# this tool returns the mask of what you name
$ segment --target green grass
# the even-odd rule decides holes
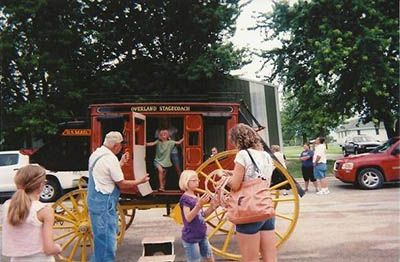
[[[283,151],[287,158],[299,158],[300,153],[303,151],[303,146],[289,146],[283,148]],[[342,150],[340,146],[338,144],[334,143],[330,144],[328,144],[327,153],[328,154],[342,154]]]
[[[287,146],[289,147],[284,147],[283,151],[287,159],[286,165],[287,165],[289,173],[294,177],[297,178],[302,178],[301,163],[299,159],[299,155],[303,150],[303,146]],[[335,143],[331,143],[333,144],[328,144],[327,152],[328,156],[330,154],[342,154],[342,150],[340,146]],[[333,166],[335,161],[336,160],[329,159],[328,157],[327,164],[327,175],[332,175]]]
[[[301,163],[301,161],[297,159],[289,159],[286,161],[286,165],[290,174],[295,178],[302,178]],[[335,160],[329,160],[328,158],[327,163],[327,175],[331,175],[332,174],[333,166],[335,162]]]

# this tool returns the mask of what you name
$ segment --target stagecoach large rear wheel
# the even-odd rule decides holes
[[[55,220],[53,228],[54,232],[54,238],[55,242],[61,245],[63,251],[59,257],[60,261],[66,261],[70,262],[77,261],[89,261],[93,251],[93,240],[91,226],[88,212],[86,199],[87,193],[87,189],[77,189],[66,194],[55,202],[52,207],[55,211]],[[118,245],[122,241],[125,231],[125,220],[124,213],[119,204],[117,210],[119,217],[119,233],[117,237],[118,241]]]
[[[286,169],[281,166],[278,162],[274,162],[275,166],[281,171],[285,178],[278,184],[271,187],[271,193],[273,197],[276,212],[275,223],[276,246],[279,247],[289,238],[295,227],[299,213],[299,196],[293,179],[289,174]],[[235,225],[228,221],[226,217],[226,211],[219,207],[218,209],[205,219],[210,226],[208,233],[208,238],[214,252],[223,257],[236,260],[240,260],[239,248],[234,238],[235,232]],[[196,170],[201,181],[204,182],[211,173],[217,169],[224,169],[233,170],[234,164],[234,159],[238,150],[232,150],[219,153],[206,161]],[[210,179],[206,186],[209,191],[214,192],[215,179]],[[283,195],[282,188],[290,184],[290,189],[286,190],[287,195]]]

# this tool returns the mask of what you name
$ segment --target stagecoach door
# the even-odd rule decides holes
[[[185,115],[185,121],[184,125],[185,125],[184,140],[185,148],[184,146],[185,154],[185,169],[195,170],[201,165],[203,158],[203,122],[202,115]]]
[[[146,157],[146,117],[143,115],[138,113],[132,112],[131,115],[131,127],[127,130],[133,130],[128,134],[124,134],[124,138],[125,137],[129,136],[128,144],[131,146],[133,154],[130,155],[131,159],[133,156],[133,162],[132,160],[134,178],[138,179],[142,177],[147,173],[146,168],[145,155]],[[150,194],[153,191],[149,182],[147,182],[137,186],[140,193],[143,196]]]

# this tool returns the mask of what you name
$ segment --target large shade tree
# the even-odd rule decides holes
[[[1,15],[0,20],[1,84],[2,92],[2,118],[6,119],[9,127],[8,134],[16,132],[20,135],[46,138],[47,135],[55,132],[57,122],[85,116],[88,104],[101,94],[104,102],[117,102],[121,95],[132,95],[151,94],[156,95],[194,93],[199,90],[203,92],[221,85],[229,78],[229,72],[242,66],[244,62],[244,50],[234,50],[233,45],[225,40],[233,34],[236,19],[240,12],[239,0],[181,0],[111,1],[67,0],[63,1],[5,0],[0,3]]]
[[[280,39],[281,46],[262,52],[261,56],[269,63],[273,64],[273,72],[267,79],[271,81],[278,78],[283,83],[285,91],[289,94],[289,98],[297,100],[297,116],[311,115],[315,114],[328,127],[333,127],[345,118],[358,114],[364,122],[372,121],[376,123],[383,122],[388,136],[392,138],[395,134],[394,124],[399,113],[399,6],[398,1],[338,0],[300,1],[292,5],[285,1],[275,3],[272,13],[259,15],[258,28],[265,32],[265,40]]]

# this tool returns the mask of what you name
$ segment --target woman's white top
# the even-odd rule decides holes
[[[252,156],[256,164],[260,171],[261,172],[255,172],[256,169],[248,153],[244,150],[240,150],[237,154],[235,158],[234,162],[240,164],[245,168],[244,181],[259,178],[266,181],[270,185],[272,173],[274,169],[274,167],[272,159],[268,153],[264,151],[261,151],[253,149],[247,149]]]

